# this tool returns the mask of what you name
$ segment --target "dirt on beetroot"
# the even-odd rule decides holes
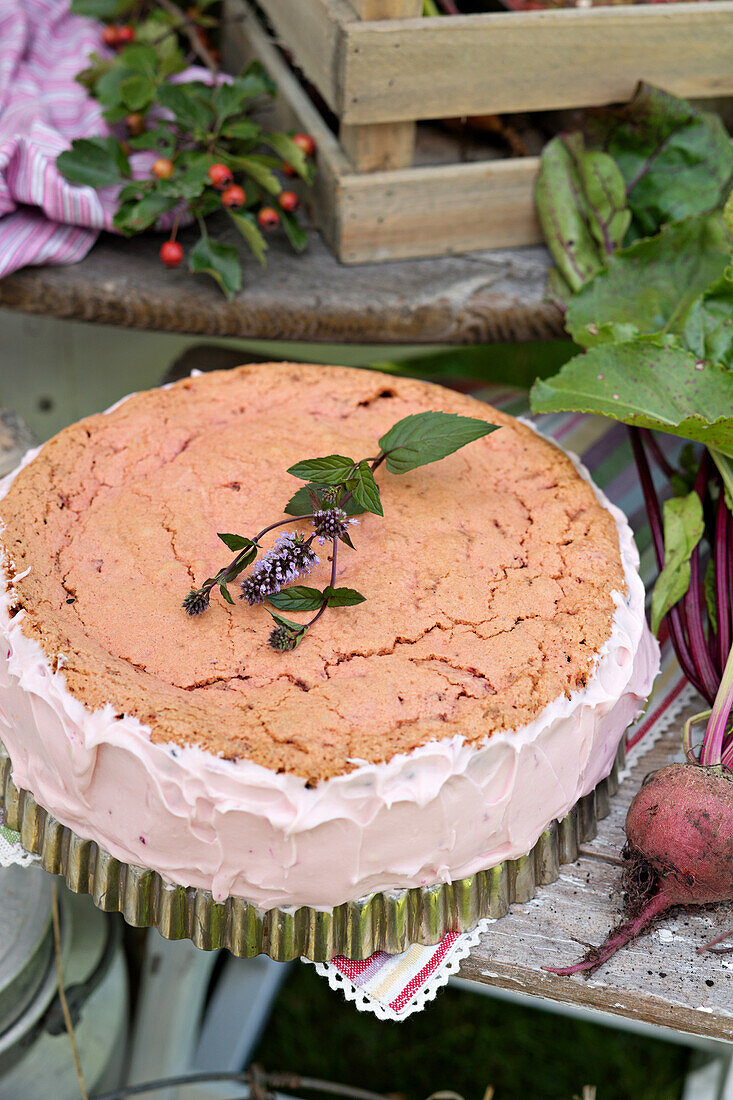
[[[591,948],[578,963],[564,968],[543,968],[556,974],[592,973],[669,910],[681,906],[701,906],[733,900],[733,772],[720,766],[708,767],[692,764],[672,764],[649,776],[631,803],[626,821],[627,844],[623,853],[623,878],[625,919],[611,931],[602,945]]]

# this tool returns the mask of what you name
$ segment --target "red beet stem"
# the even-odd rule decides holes
[[[662,884],[660,888],[635,916],[618,926],[608,937],[600,947],[591,949],[581,961],[571,966],[562,968],[542,967],[543,970],[562,976],[567,976],[582,972],[591,973],[611,958],[617,951],[639,935],[655,918],[676,903],[669,899]]]
[[[721,488],[717,509],[714,552],[715,570],[717,626],[717,645],[719,666],[722,673],[731,645],[729,596],[728,579],[728,517],[724,494]]]
[[[726,736],[726,729],[733,703],[733,648],[729,653],[704,736],[700,754],[700,764],[705,765],[717,765],[723,763],[723,756],[728,755],[731,739]]]
[[[633,451],[636,462],[648,515],[653,543],[660,570],[664,563],[664,547],[663,526],[661,509],[638,428],[630,427],[629,432]],[[707,693],[693,663],[684,634],[680,612],[681,605],[675,605],[668,613],[666,617],[674,650],[686,679],[712,704],[712,697],[708,697]]]
[[[684,604],[690,644],[690,653],[698,676],[705,689],[704,694],[710,701],[714,698],[718,689],[719,678],[710,654],[705,637],[703,623],[703,595],[700,583],[700,573],[699,558],[700,544],[698,543],[692,552],[690,559],[690,583],[684,598]],[[695,490],[703,506],[705,500],[710,469],[710,453],[706,450],[701,461],[695,484]]]

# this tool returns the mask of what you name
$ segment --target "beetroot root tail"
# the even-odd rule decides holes
[[[711,952],[717,954],[728,954],[733,953],[733,947],[719,948],[717,945],[728,939],[733,938],[733,927],[708,942],[701,947],[697,949],[697,953],[701,954],[705,952]]]
[[[660,888],[643,906],[635,915],[616,927],[609,935],[602,945],[591,948],[579,962],[571,966],[561,968],[544,966],[542,970],[561,976],[567,976],[582,972],[589,975],[606,962],[621,948],[633,940],[657,917],[673,904]]]

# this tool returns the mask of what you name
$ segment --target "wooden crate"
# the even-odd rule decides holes
[[[307,201],[322,232],[340,260],[350,263],[428,256],[539,243],[541,236],[533,205],[533,187],[538,165],[536,157],[436,165],[413,166],[415,123],[420,120],[598,105],[629,99],[640,78],[681,96],[703,98],[733,94],[733,0],[502,13],[434,18],[420,18],[421,0],[257,0],[275,35],[339,121],[339,137],[333,134],[254,13],[250,0],[227,0],[235,17],[227,49],[232,62],[256,55],[264,62],[278,84],[280,122],[310,131],[318,144],[318,180]]]

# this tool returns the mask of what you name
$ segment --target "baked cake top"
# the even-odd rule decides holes
[[[615,521],[564,454],[518,421],[476,400],[429,384],[361,370],[286,364],[262,364],[208,374],[130,397],[110,412],[92,416],[62,431],[17,475],[0,506],[6,564],[25,632],[62,668],[69,691],[92,711],[106,704],[149,725],[153,742],[190,745],[317,781],[458,733],[475,743],[494,731],[522,728],[552,700],[583,688],[612,629],[615,592],[627,592]],[[185,593],[215,573],[231,556],[215,533],[227,530],[249,535],[276,519],[300,483],[285,471],[297,460],[331,453],[373,455],[377,439],[403,416],[430,409],[487,419],[501,428],[441,461],[398,476],[378,470],[385,516],[364,515],[350,532],[358,552],[340,549],[337,584],[357,588],[367,599],[360,606],[329,610],[294,652],[276,652],[265,644],[273,622],[263,606],[225,605],[215,590],[207,613],[190,619],[180,604]],[[327,543],[308,583],[324,587],[330,572]],[[308,522],[295,520],[285,530],[309,530]],[[265,550],[283,529],[262,540]]]

